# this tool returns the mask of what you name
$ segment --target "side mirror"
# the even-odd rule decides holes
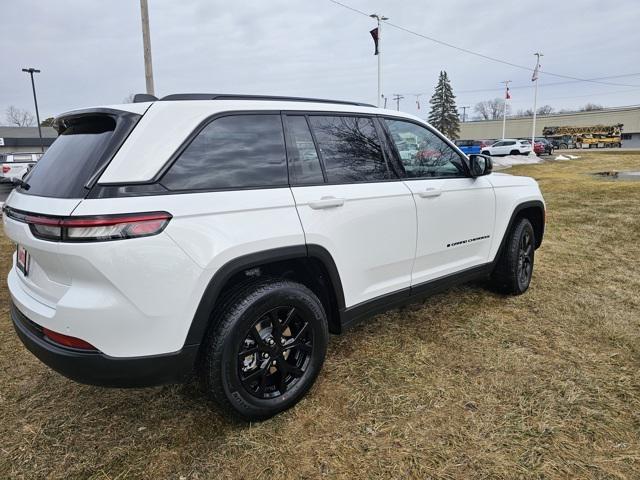
[[[492,171],[492,161],[490,156],[479,154],[470,154],[469,157],[469,164],[470,170],[472,177],[476,177],[490,174]]]

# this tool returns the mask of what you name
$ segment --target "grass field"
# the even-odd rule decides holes
[[[486,291],[482,285],[466,285],[431,298],[420,305],[379,316],[331,340],[327,361],[316,385],[298,406],[274,419],[252,426],[223,419],[194,384],[135,390],[109,390],[74,384],[43,366],[21,346],[10,325],[5,278],[13,248],[5,236],[0,237],[1,272],[0,349],[0,478],[194,478],[286,479],[291,478],[640,478],[640,183],[596,178],[587,173],[605,170],[640,170],[640,153],[585,153],[580,160],[516,167],[507,172],[536,177],[548,203],[546,237],[537,255],[532,288],[521,297],[505,297]]]

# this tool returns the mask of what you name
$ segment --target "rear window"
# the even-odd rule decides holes
[[[162,185],[171,190],[211,190],[286,186],[288,181],[284,138],[281,118],[279,114],[246,114],[221,117],[208,124],[180,155],[161,181]]]
[[[26,194],[49,197],[64,198],[84,198],[88,191],[85,186],[104,161],[113,154],[118,147],[120,142],[114,145],[113,139],[116,126],[116,121],[114,117],[106,115],[91,115],[65,120],[60,135],[37,163],[26,180],[30,188],[21,192]]]

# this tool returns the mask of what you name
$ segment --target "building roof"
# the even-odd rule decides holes
[[[38,127],[28,127],[6,126],[0,126],[0,137],[5,139],[10,138],[39,138]],[[56,138],[58,135],[57,131],[51,127],[41,127],[43,138]]]
[[[622,133],[640,133],[640,105],[629,106],[582,112],[577,112],[537,116],[536,123],[536,136],[542,136],[543,127],[554,126],[585,126],[623,124]],[[502,137],[502,119],[496,120],[474,120],[460,123],[460,139],[489,139]],[[506,137],[530,137],[532,132],[532,117],[506,117]]]

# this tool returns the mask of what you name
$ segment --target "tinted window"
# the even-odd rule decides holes
[[[289,170],[290,180],[292,184],[305,184],[324,183],[324,178],[320,162],[305,116],[287,116],[286,119],[290,143],[289,146]]]
[[[373,121],[369,118],[340,116],[310,116],[309,120],[317,141],[325,168],[328,182],[341,183],[384,180],[390,177]]]
[[[97,170],[106,155],[112,154],[119,145],[112,142],[116,122],[111,116],[89,116],[66,121],[66,127],[38,162],[25,180],[31,187],[22,193],[33,195],[62,198],[84,198],[88,190],[83,187]]]
[[[426,128],[413,123],[395,120],[385,119],[388,128],[399,155],[407,177],[412,178],[437,177],[455,177],[466,176],[466,172],[462,158],[452,147],[430,130]]]
[[[251,187],[282,186],[287,184],[287,174],[285,150],[281,119],[280,115],[237,115],[218,118],[207,125],[182,153],[160,182],[170,190],[203,190]]]

